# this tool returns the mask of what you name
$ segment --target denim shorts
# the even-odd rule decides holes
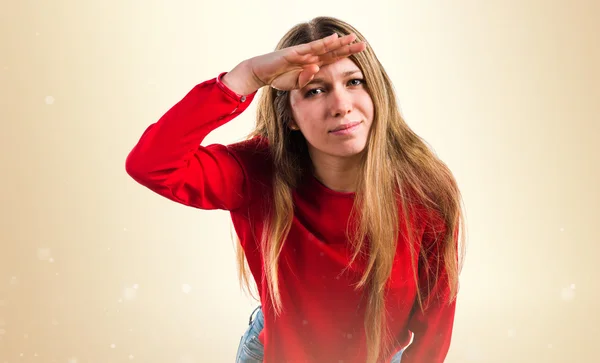
[[[264,347],[258,338],[258,337],[264,326],[264,318],[260,305],[251,314],[249,320],[249,327],[243,335],[240,340],[235,363],[263,363]],[[393,357],[390,363],[401,363],[401,357],[404,350],[399,350]]]

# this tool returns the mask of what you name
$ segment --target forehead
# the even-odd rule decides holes
[[[326,65],[320,68],[319,72],[316,73],[315,78],[326,78],[339,77],[344,75],[344,73],[351,71],[360,71],[360,68],[349,58],[343,58],[331,64]]]

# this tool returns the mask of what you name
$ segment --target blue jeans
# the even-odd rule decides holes
[[[249,321],[249,327],[241,338],[236,357],[236,363],[263,363],[264,347],[258,338],[259,334],[262,330],[264,326],[264,317],[260,305],[251,313]],[[401,357],[404,350],[399,350],[393,357],[390,363],[401,363]]]

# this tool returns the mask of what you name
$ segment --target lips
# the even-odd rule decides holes
[[[330,131],[328,132],[336,132],[345,130],[351,128],[360,124],[362,122],[358,121],[360,122],[352,122],[344,124],[341,125]]]

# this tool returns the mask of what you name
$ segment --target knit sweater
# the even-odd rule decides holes
[[[365,260],[360,258],[348,268],[352,250],[346,236],[346,225],[353,222],[351,212],[355,194],[333,191],[309,174],[292,192],[293,204],[293,219],[291,229],[281,251],[279,271],[281,301],[284,309],[281,315],[275,317],[264,274],[265,264],[260,252],[260,240],[271,203],[272,185],[272,163],[267,139],[259,137],[227,145],[220,144],[202,145],[203,140],[212,131],[235,118],[247,109],[257,92],[247,95],[237,95],[221,81],[224,72],[213,78],[198,84],[157,121],[149,125],[127,157],[126,170],[133,179],[157,194],[184,205],[205,210],[225,210],[229,212],[257,287],[264,313],[264,328],[258,339],[264,346],[264,363],[300,362],[321,363],[364,363],[366,359],[366,338],[364,324],[366,302],[363,289],[354,288],[364,272]],[[400,350],[410,343],[403,354],[402,363],[443,363],[449,348],[454,320],[455,302],[448,303],[443,299],[432,300],[425,312],[419,309],[416,300],[417,290],[412,268],[411,255],[405,235],[400,229],[391,277],[385,291],[386,325],[394,335],[395,351]],[[439,240],[435,238],[436,232],[445,231],[442,219],[431,213],[418,213],[411,220],[420,237],[417,249],[426,248],[437,251]],[[440,280],[433,284],[432,295],[444,296],[447,288]],[[382,358],[381,362],[389,362],[392,355]],[[415,266],[419,266],[418,259],[414,257]],[[210,245],[202,246],[209,252]],[[424,282],[420,270],[418,277]]]

